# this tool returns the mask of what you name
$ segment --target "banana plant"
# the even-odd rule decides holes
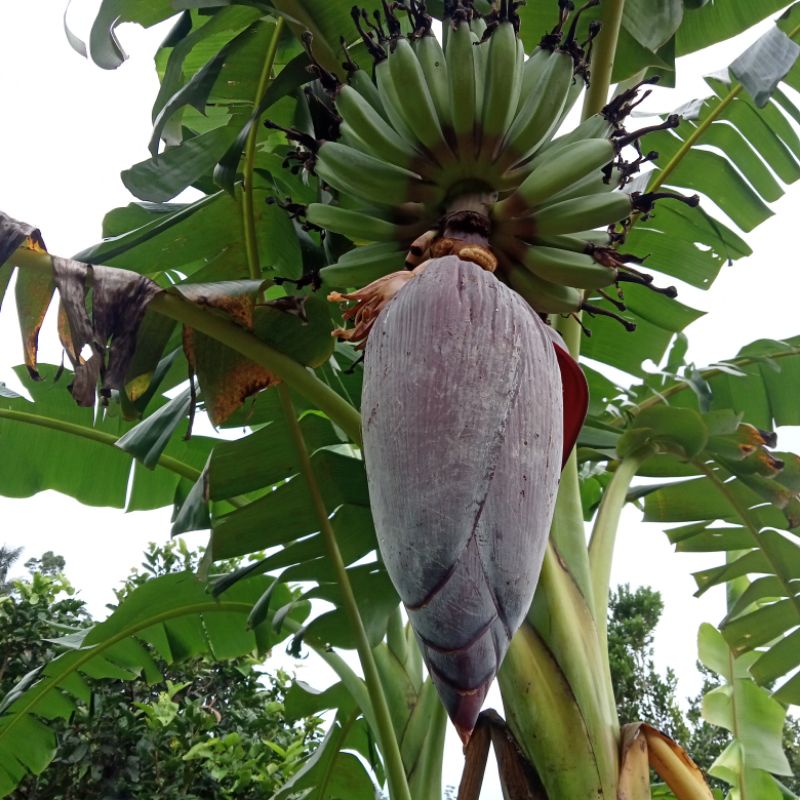
[[[664,279],[709,289],[723,264],[751,254],[743,236],[771,215],[770,207],[800,175],[800,110],[782,86],[800,89],[800,8],[769,0],[645,4],[632,0],[520,3],[509,0],[346,4],[343,0],[174,3],[103,0],[87,46],[69,31],[70,44],[108,70],[125,58],[115,30],[122,21],[149,25],[174,17],[174,27],[156,57],[161,87],[154,104],[151,156],[121,174],[137,201],[106,214],[102,240],[69,259],[48,252],[39,229],[0,213],[0,300],[15,273],[24,365],[16,370],[33,400],[0,386],[0,437],[16,456],[0,462],[0,493],[21,498],[51,487],[87,503],[142,508],[173,506],[172,533],[211,529],[208,554],[189,599],[153,588],[163,611],[150,617],[134,595],[85,639],[64,641],[65,654],[16,688],[0,708],[0,797],[51,760],[55,744],[45,722],[80,703],[84,678],[148,673],[148,647],[180,658],[203,646],[219,657],[283,642],[316,650],[338,677],[323,693],[298,683],[291,696],[297,715],[331,710],[329,734],[277,798],[359,799],[384,786],[392,800],[441,798],[442,749],[448,714],[466,747],[460,798],[478,798],[488,749],[494,746],[507,797],[567,800],[713,797],[702,774],[681,747],[642,720],[619,720],[607,661],[606,614],[616,532],[624,505],[639,504],[647,520],[666,523],[676,550],[720,552],[720,566],[695,575],[699,591],[726,584],[729,610],[717,628],[700,629],[700,656],[726,683],[705,698],[705,717],[733,733],[733,742],[711,769],[736,798],[787,798],[779,734],[788,704],[798,703],[800,457],[776,450],[775,427],[800,424],[793,391],[800,374],[800,343],[761,341],[704,370],[686,362],[685,328],[699,316]],[[656,83],[680,81],[676,57],[722,41],[783,10],[767,33],[709,83],[709,96],[636,127],[630,116]],[[61,341],[72,369],[37,364],[36,347],[41,321],[57,292]],[[237,439],[190,436],[198,408],[219,428],[245,430]],[[250,563],[233,573],[217,574],[214,561],[250,554]],[[496,676],[505,715],[480,708]],[[192,202],[169,202],[188,186],[202,194]],[[337,651],[356,650],[360,674]],[[312,600],[325,600],[331,610],[309,615]]]

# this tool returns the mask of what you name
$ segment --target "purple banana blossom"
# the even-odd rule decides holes
[[[532,601],[546,546],[562,465],[585,414],[586,386],[578,366],[551,336],[546,325],[516,293],[474,263],[450,256],[429,260],[378,313],[367,341],[362,406],[364,449],[372,508],[382,557],[404,604],[430,673],[451,718],[465,743],[511,640]],[[562,387],[581,395],[565,415]]]

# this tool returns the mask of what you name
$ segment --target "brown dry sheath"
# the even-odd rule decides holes
[[[379,315],[367,343],[362,404],[364,447],[370,494],[379,545],[387,569],[407,609],[430,672],[445,705],[462,738],[467,738],[511,639],[529,607],[541,567],[559,481],[564,436],[561,375],[553,344],[543,322],[516,293],[473,263],[449,256],[429,261],[426,270],[407,283]]]

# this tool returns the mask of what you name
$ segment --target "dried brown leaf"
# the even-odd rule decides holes
[[[186,326],[183,337],[184,350],[192,372],[196,375],[201,386],[206,410],[212,423],[216,425],[223,424],[242,404],[248,397],[278,382],[274,374],[217,341]],[[217,310],[248,331],[253,330],[253,313],[263,285],[261,281],[237,281],[212,284],[198,284],[175,287],[187,300]],[[292,304],[293,311],[297,304]]]
[[[0,268],[6,262],[18,247],[24,246],[37,252],[46,252],[46,248],[39,230],[28,224],[19,222],[0,211]]]
[[[701,771],[681,746],[649,724],[639,722],[624,726],[622,733],[621,774],[619,800],[642,800],[650,797],[649,786],[643,787],[642,776],[646,771],[643,762],[644,758],[668,786],[678,800],[713,800],[713,796]],[[623,794],[623,789],[627,790],[629,794]]]
[[[127,270],[97,266],[53,256],[53,276],[61,298],[63,313],[68,322],[69,336],[62,334],[62,339],[75,371],[75,377],[71,390],[78,405],[93,406],[97,382],[101,381],[101,394],[107,397],[111,390],[121,388],[131,359],[135,350],[139,327],[148,304],[160,290],[156,283],[141,275]]]
[[[55,287],[51,276],[47,273],[30,270],[19,270],[15,290],[18,317],[23,343],[24,361],[29,373],[34,380],[39,380],[39,375],[37,369],[38,335],[54,293]]]
[[[621,752],[620,775],[617,799],[622,800],[650,800],[650,779],[647,741],[641,729],[641,723],[634,723],[623,726],[621,730]]]

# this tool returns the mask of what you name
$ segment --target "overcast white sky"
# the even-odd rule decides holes
[[[71,51],[62,31],[61,4],[46,0],[0,2],[0,71],[3,76],[3,123],[0,127],[0,210],[40,227],[51,252],[68,255],[99,239],[102,216],[108,210],[132,200],[119,179],[119,171],[148,156],[146,145],[150,135],[150,108],[158,87],[151,55],[166,32],[123,26],[119,35],[131,58],[117,71],[105,72]],[[689,328],[690,356],[699,365],[734,355],[739,347],[756,338],[780,338],[800,334],[797,303],[800,292],[797,263],[796,222],[800,208],[800,191],[795,186],[775,207],[777,215],[747,237],[756,254],[724,271],[710,293],[689,289],[680,295],[684,302],[712,312]],[[68,574],[97,616],[112,598],[111,590],[138,561],[147,541],[166,541],[169,529],[168,510],[128,515],[112,510],[83,508],[71,499],[48,493],[30,500],[0,499],[1,543],[25,546],[25,558],[51,549],[66,556]],[[641,524],[636,510],[625,512],[613,577],[615,583],[648,584],[662,591],[667,606],[656,639],[657,665],[677,670],[680,696],[697,693],[700,683],[694,668],[696,630],[702,621],[718,622],[724,612],[722,591],[695,600],[690,572],[715,564],[717,557],[675,555],[659,527]],[[656,93],[651,107],[666,110],[707,92],[700,77],[727,65],[753,37],[745,40],[682,60],[680,94]],[[11,367],[21,361],[15,318],[8,307],[0,317],[0,380],[13,385]],[[73,29],[86,36],[98,0],[74,0],[69,14]],[[460,769],[458,747],[453,743],[446,781],[457,784]],[[52,336],[43,335],[42,361],[61,360]],[[793,433],[782,437],[782,448],[800,448],[800,438]],[[194,534],[189,541],[202,544],[206,536]]]

